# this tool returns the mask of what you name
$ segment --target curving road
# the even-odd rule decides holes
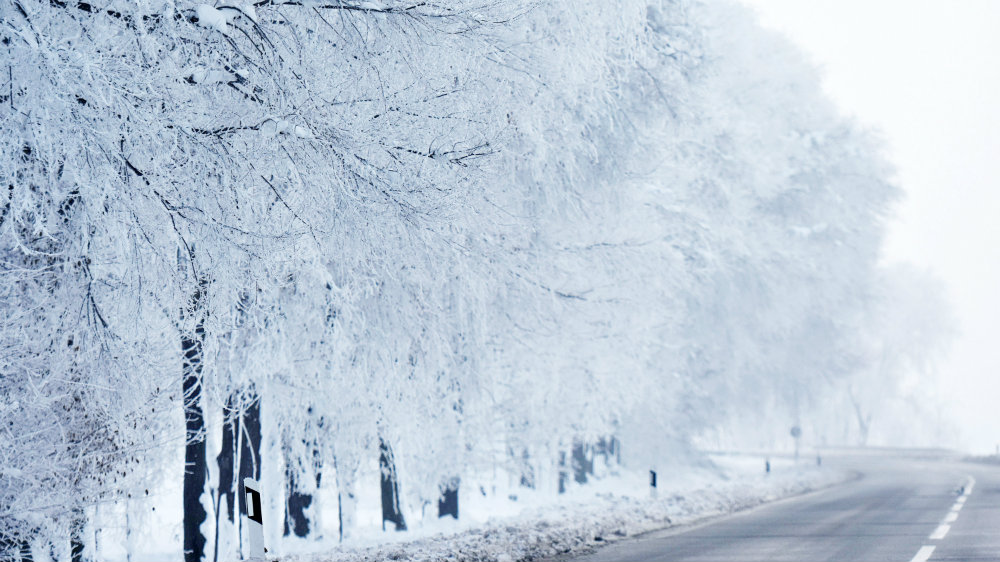
[[[659,531],[610,545],[575,561],[649,560],[680,561],[924,561],[929,560],[1000,561],[1000,465],[969,463],[947,454],[923,451],[847,451],[825,454],[824,465],[859,472],[859,479],[814,493],[769,504],[756,509],[696,525]]]

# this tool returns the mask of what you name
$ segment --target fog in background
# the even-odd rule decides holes
[[[997,407],[1000,390],[1000,352],[996,339],[996,325],[1000,312],[1000,253],[999,241],[1000,192],[996,187],[1000,164],[1000,67],[994,59],[1000,48],[1000,3],[984,0],[937,2],[839,0],[835,1],[746,0],[758,13],[764,26],[780,31],[800,46],[824,72],[824,88],[843,111],[865,124],[880,129],[888,143],[905,196],[890,227],[884,258],[888,262],[906,261],[929,268],[947,283],[949,299],[954,305],[960,332],[947,359],[940,365],[936,391],[942,398],[945,416],[956,424],[964,447],[991,454],[1000,440]]]

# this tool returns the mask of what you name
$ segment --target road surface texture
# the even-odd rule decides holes
[[[965,462],[953,455],[931,451],[851,450],[825,454],[824,465],[856,472],[858,479],[831,488],[699,524],[663,530],[608,545],[573,561],[661,560],[666,561],[924,561],[929,560],[1000,561],[1000,465]]]

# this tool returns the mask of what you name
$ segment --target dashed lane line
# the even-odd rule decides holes
[[[935,530],[929,537],[930,540],[939,540],[943,539],[947,535],[950,530],[951,526],[950,524],[940,524]]]
[[[916,554],[912,559],[911,562],[926,562],[930,557],[933,553],[936,547],[932,545],[925,545],[920,548]]]
[[[951,526],[957,519],[960,511],[964,505],[972,491],[975,484],[975,479],[970,475],[967,481],[968,483],[963,487],[963,491],[941,523],[929,537],[929,540],[939,540],[944,539],[950,530]],[[924,545],[918,551],[910,562],[927,562],[935,550],[936,545]]]

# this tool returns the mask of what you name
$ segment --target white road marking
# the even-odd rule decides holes
[[[950,523],[955,522],[959,516],[959,512],[963,507],[973,488],[975,483],[975,478],[969,476],[963,492],[952,507],[941,523],[929,537],[929,540],[940,540],[946,537],[951,527]],[[927,562],[935,550],[936,547],[932,545],[923,545],[912,559],[911,562]]]
[[[976,481],[974,477],[970,476],[968,478],[968,483],[965,488],[963,496],[968,497],[971,493],[975,485]]]
[[[925,546],[927,545],[921,547],[914,557],[912,558],[911,562],[926,562],[930,557],[935,550],[935,546]]]
[[[940,524],[935,530],[929,537],[930,540],[938,540],[943,539],[947,535],[950,530],[950,524]]]

